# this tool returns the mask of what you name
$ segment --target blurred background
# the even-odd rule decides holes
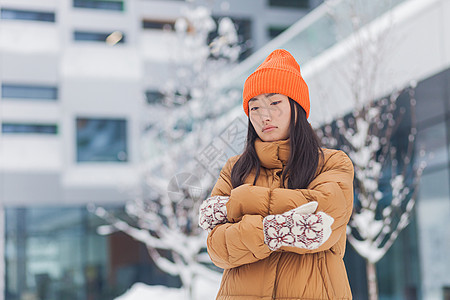
[[[0,256],[0,299],[16,300],[41,299],[117,299],[138,299],[162,293],[161,299],[214,299],[222,271],[212,266],[205,251],[205,234],[196,227],[198,204],[208,196],[226,159],[241,152],[247,126],[241,96],[244,81],[273,49],[288,49],[298,61],[310,91],[311,111],[309,120],[326,146],[345,150],[355,163],[355,213],[349,225],[345,261],[354,299],[410,299],[450,299],[450,175],[450,2],[445,0],[222,0],[209,1],[153,0],[0,0]],[[133,287],[140,290],[131,295]]]

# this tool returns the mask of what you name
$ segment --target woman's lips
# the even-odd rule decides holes
[[[277,128],[278,127],[272,126],[267,126],[269,127],[264,127],[262,131],[263,132],[269,132]]]

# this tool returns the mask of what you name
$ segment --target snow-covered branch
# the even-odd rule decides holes
[[[415,122],[415,111],[414,82],[411,87],[394,93],[388,98],[368,103],[358,111],[337,120],[326,128],[318,132],[324,142],[329,144],[330,139],[347,153],[355,165],[355,207],[353,216],[349,224],[349,241],[360,255],[375,263],[387,252],[397,237],[400,231],[406,227],[410,219],[415,200],[417,183],[425,166],[422,162],[414,165],[414,145],[416,133]],[[400,127],[410,130],[407,134],[397,132]],[[400,96],[407,100],[399,100]]]
[[[109,234],[115,231],[121,231],[146,245],[149,255],[160,270],[179,278],[191,298],[195,279],[199,277],[219,282],[221,274],[206,258],[206,233],[198,225],[198,210],[202,200],[206,199],[216,180],[220,169],[226,161],[217,161],[214,167],[202,165],[199,158],[202,151],[209,157],[213,154],[218,154],[222,159],[225,154],[225,147],[214,144],[226,127],[231,128],[236,117],[233,107],[239,100],[240,94],[236,91],[220,91],[215,81],[236,62],[240,53],[236,28],[233,22],[228,18],[223,18],[216,24],[207,8],[200,6],[190,6],[175,23],[176,42],[167,47],[175,54],[172,61],[173,74],[161,88],[164,100],[152,107],[152,114],[142,122],[142,161],[139,167],[141,182],[133,191],[136,196],[134,200],[126,204],[125,210],[127,221],[116,216],[100,207],[90,209],[108,224],[99,228],[101,233]],[[211,40],[207,40],[211,33],[217,30],[217,37]]]

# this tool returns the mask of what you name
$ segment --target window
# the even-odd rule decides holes
[[[21,133],[28,134],[57,134],[58,129],[56,125],[49,125],[27,124],[21,124],[7,123],[3,123],[2,126],[2,133],[7,134],[23,134]]]
[[[450,300],[450,286],[444,286],[443,289],[443,299],[446,300]]]
[[[150,90],[145,92],[146,95],[147,103],[152,104],[162,103],[164,99],[164,94],[156,90]]]
[[[4,259],[5,263],[5,299],[15,300],[22,299],[41,299],[50,300],[113,299],[123,294],[136,282],[142,282],[149,285],[160,285],[179,288],[181,284],[179,278],[161,272],[146,253],[145,245],[120,232],[104,236],[97,232],[98,227],[106,222],[88,211],[85,206],[72,206],[59,206],[19,207],[5,207],[4,233],[5,245]],[[115,205],[104,208],[118,217],[125,217],[124,208]]]
[[[310,8],[310,5],[309,0],[269,0],[269,5],[271,6],[282,7],[291,8],[306,9]]]
[[[124,162],[128,161],[126,128],[127,126],[126,120],[118,119],[102,119],[76,118],[76,125],[77,159],[78,162]]]
[[[125,43],[125,35],[117,32],[119,36],[112,36],[116,34],[116,32],[111,33],[99,32],[76,31],[74,31],[74,32],[74,40],[77,41],[85,41],[104,42],[108,42],[108,40],[111,36],[116,41],[111,44],[121,43]]]
[[[271,40],[277,36],[287,29],[289,27],[272,26],[271,25],[268,29],[268,34]]]
[[[173,21],[153,20],[144,19],[142,22],[142,28],[147,29],[167,30],[174,30],[175,22]]]
[[[124,2],[122,1],[116,0],[118,1],[110,0],[74,0],[73,2],[73,6],[79,8],[100,9],[104,10],[123,11],[124,9]]]
[[[450,68],[444,71],[434,75],[418,83],[416,91],[416,99],[426,99],[426,101],[417,101],[417,111],[420,111],[417,117],[418,127],[425,127],[431,124],[442,121],[445,118],[446,104],[449,98],[449,90],[448,88],[450,80]]]
[[[36,21],[51,22],[55,22],[55,13],[51,12],[34,11],[13,9],[3,8],[2,7],[0,14],[2,19],[19,20]]]
[[[447,166],[448,162],[447,146],[448,142],[446,138],[446,123],[445,121],[423,129],[418,131],[416,138],[416,147],[418,151],[425,150],[425,155],[422,159],[427,163],[427,167],[425,168],[424,173],[427,173],[431,171],[436,171],[436,169],[440,169]]]
[[[2,84],[1,88],[1,92],[2,98],[27,99],[34,99],[53,100],[57,100],[58,95],[58,91],[57,87],[51,86],[26,85],[18,84]]]

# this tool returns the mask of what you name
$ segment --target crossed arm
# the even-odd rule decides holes
[[[231,185],[230,175],[234,157],[227,162],[222,170],[218,181],[213,189],[211,196],[229,196],[226,206],[228,222],[217,226],[209,233],[207,242],[208,252],[213,262],[221,268],[231,268],[261,260],[268,256],[272,252],[264,240],[264,232],[263,219],[269,215],[277,215],[285,213],[313,201],[318,203],[317,211],[331,216],[334,221],[331,226],[331,233],[326,241],[318,247],[312,249],[287,246],[282,246],[279,250],[295,252],[300,254],[317,252],[329,249],[345,234],[346,226],[351,214],[353,202],[353,165],[346,155],[340,151],[331,154],[338,163],[325,164],[324,169],[310,184],[306,189],[289,189],[279,188],[273,189],[245,184],[233,189]]]

